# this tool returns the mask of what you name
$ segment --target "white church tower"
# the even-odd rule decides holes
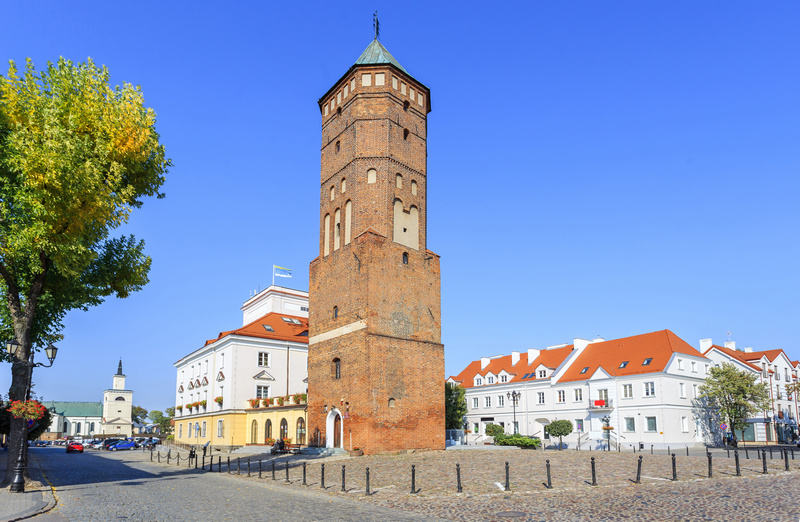
[[[132,400],[133,390],[125,390],[125,381],[126,377],[122,372],[122,361],[120,360],[117,372],[113,377],[112,389],[104,390],[103,407],[102,434],[128,437],[132,437]]]

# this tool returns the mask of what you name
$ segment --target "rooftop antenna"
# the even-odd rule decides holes
[[[373,19],[373,25],[375,36],[375,40],[379,40],[380,34],[380,24],[378,19],[377,10],[374,12]]]
[[[733,332],[728,331],[727,333],[728,339],[726,340],[730,341],[731,339],[731,333]]]

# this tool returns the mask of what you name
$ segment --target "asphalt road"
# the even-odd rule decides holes
[[[47,480],[55,489],[57,504],[55,509],[34,519],[39,522],[72,520],[77,521],[103,521],[123,519],[155,521],[191,520],[195,522],[209,520],[357,520],[361,522],[395,520],[432,520],[427,516],[338,498],[311,490],[282,488],[265,482],[232,480],[217,474],[155,465],[143,460],[138,452],[115,452],[87,450],[82,454],[66,453],[62,447],[31,449],[32,458],[40,465]]]

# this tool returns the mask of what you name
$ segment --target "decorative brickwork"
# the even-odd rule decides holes
[[[319,101],[322,120],[319,257],[310,264],[310,316],[308,434],[312,445],[362,449],[366,454],[444,448],[444,359],[441,341],[440,269],[438,256],[427,249],[426,220],[427,215],[426,142],[430,99],[428,89],[392,63],[354,65]]]

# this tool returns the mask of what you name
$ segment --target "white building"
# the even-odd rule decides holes
[[[101,427],[101,433],[108,435],[115,435],[123,437],[131,437],[133,433],[132,422],[132,401],[133,391],[126,389],[125,385],[126,381],[126,377],[122,372],[122,361],[120,360],[117,372],[113,377],[112,388],[104,391],[103,398],[103,415]]]
[[[245,426],[247,409],[252,409],[249,400],[307,393],[308,325],[308,293],[273,285],[249,299],[242,305],[243,327],[222,332],[218,336],[174,363],[176,370],[175,403],[176,407],[175,432],[176,439],[185,442],[199,442],[209,441],[216,446],[237,446],[252,442],[252,426]],[[261,429],[259,439],[275,436],[278,431],[277,426],[274,433]]]
[[[707,412],[694,402],[712,362],[670,331],[665,330],[611,341],[575,339],[573,344],[552,346],[542,350],[534,349],[509,355],[483,358],[473,362],[462,372],[447,381],[461,384],[467,390],[467,428],[483,436],[486,424],[492,423],[504,426],[506,433],[513,433],[515,426],[520,434],[540,437],[550,444],[546,426],[554,420],[565,419],[572,421],[574,430],[563,442],[570,447],[586,448],[602,446],[607,433],[613,447],[661,448],[700,444],[720,438],[710,425]],[[519,400],[514,404],[512,393],[519,393]]]
[[[755,417],[747,419],[749,425],[744,432],[744,441],[767,442],[790,442],[798,432],[797,420],[800,416],[797,396],[788,392],[785,386],[797,382],[800,371],[800,362],[791,360],[782,349],[755,351],[749,347],[739,350],[734,341],[726,341],[723,346],[714,345],[711,339],[700,340],[701,351],[716,365],[727,363],[733,364],[737,369],[752,372],[759,376],[759,382],[766,384],[770,392],[770,409]],[[743,434],[736,432],[737,437],[741,438]]]

